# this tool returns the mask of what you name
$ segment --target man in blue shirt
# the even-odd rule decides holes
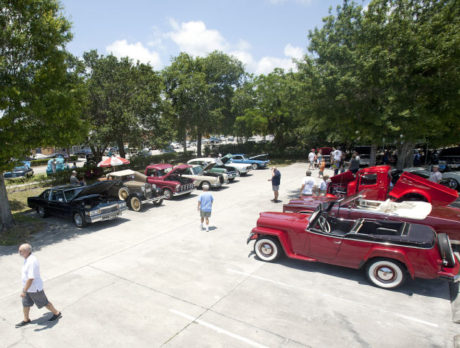
[[[276,169],[278,168],[274,167],[272,169],[272,177],[267,180],[272,182],[272,187],[274,194],[274,198],[272,201],[276,203],[281,202],[278,200],[279,192],[279,188],[281,176],[281,173]]]
[[[214,198],[210,192],[208,192],[209,188],[209,186],[207,185],[203,185],[202,190],[203,188],[203,193],[199,195],[198,202],[198,210],[200,211],[201,223],[201,231],[203,228],[203,223],[206,218],[206,230],[208,233],[209,229],[209,217],[211,216],[212,206]]]

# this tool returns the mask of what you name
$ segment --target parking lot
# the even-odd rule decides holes
[[[147,206],[141,213],[128,211],[119,219],[98,224],[79,230],[66,220],[48,217],[48,229],[39,234],[32,243],[40,263],[48,298],[64,315],[58,322],[49,323],[47,310],[32,308],[31,313],[32,324],[20,329],[14,328],[14,324],[23,320],[20,298],[22,261],[15,247],[0,247],[0,347],[130,347],[134,346],[215,347],[452,347],[454,336],[460,332],[460,325],[452,323],[448,283],[438,280],[409,280],[401,289],[394,291],[383,290],[369,285],[362,271],[322,264],[283,259],[276,263],[264,263],[254,258],[251,244],[246,246],[246,240],[261,211],[282,211],[282,203],[273,203],[269,170],[257,170],[218,191],[212,191],[215,199],[210,232],[200,230],[196,199],[200,191],[195,191],[192,195],[166,202],[160,207]],[[281,175],[280,199],[285,203],[297,194],[307,165],[299,163],[280,168]]]

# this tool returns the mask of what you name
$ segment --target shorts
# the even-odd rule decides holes
[[[274,191],[279,191],[279,185],[272,185],[273,192]]]
[[[209,218],[211,216],[211,212],[207,212],[200,210],[200,214],[201,218]]]
[[[48,305],[49,302],[43,290],[35,292],[27,292],[23,298],[22,299],[22,303],[24,307],[31,307],[35,304],[39,309],[47,305]]]

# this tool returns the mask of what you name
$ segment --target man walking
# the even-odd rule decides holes
[[[281,176],[281,173],[276,169],[278,168],[274,167],[272,169],[272,177],[267,180],[272,182],[272,189],[274,193],[274,198],[272,201],[276,203],[281,202],[278,200],[279,194],[279,188]]]
[[[432,168],[432,172],[429,178],[429,180],[436,183],[440,183],[442,179],[442,174],[439,170],[439,166],[437,165],[433,165]]]
[[[209,190],[209,186],[207,185],[203,185],[202,187],[203,191],[200,195],[198,199],[198,211],[200,211],[201,223],[200,228],[201,226],[201,230],[203,230],[203,223],[205,220],[206,224],[206,231],[209,232],[209,219],[211,215],[212,207],[212,206],[214,199],[212,195],[208,190]]]
[[[22,269],[22,279],[23,289],[21,295],[23,307],[24,320],[16,325],[16,327],[22,327],[31,323],[29,315],[30,309],[34,304],[39,308],[45,307],[53,313],[53,316],[47,321],[54,321],[62,317],[61,312],[57,311],[55,307],[48,300],[43,289],[43,282],[40,276],[39,264],[37,258],[32,253],[31,245],[26,243],[21,245],[19,248],[19,254],[25,259]]]

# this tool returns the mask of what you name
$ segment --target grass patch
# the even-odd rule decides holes
[[[25,212],[31,210],[27,205],[27,198],[33,196],[37,196],[43,192],[45,188],[43,187],[36,187],[29,189],[20,191],[10,192],[8,194],[8,202],[9,200],[11,210],[13,214]]]
[[[17,185],[26,184],[34,182],[41,182],[46,180],[49,179],[46,174],[38,174],[31,177],[21,177],[15,178],[5,179],[5,183],[6,187],[11,186]]]
[[[30,241],[31,235],[40,231],[45,227],[46,223],[41,219],[37,217],[28,216],[24,214],[13,214],[15,225],[11,228],[2,232],[0,235],[0,246],[7,246],[18,245],[25,242]]]

